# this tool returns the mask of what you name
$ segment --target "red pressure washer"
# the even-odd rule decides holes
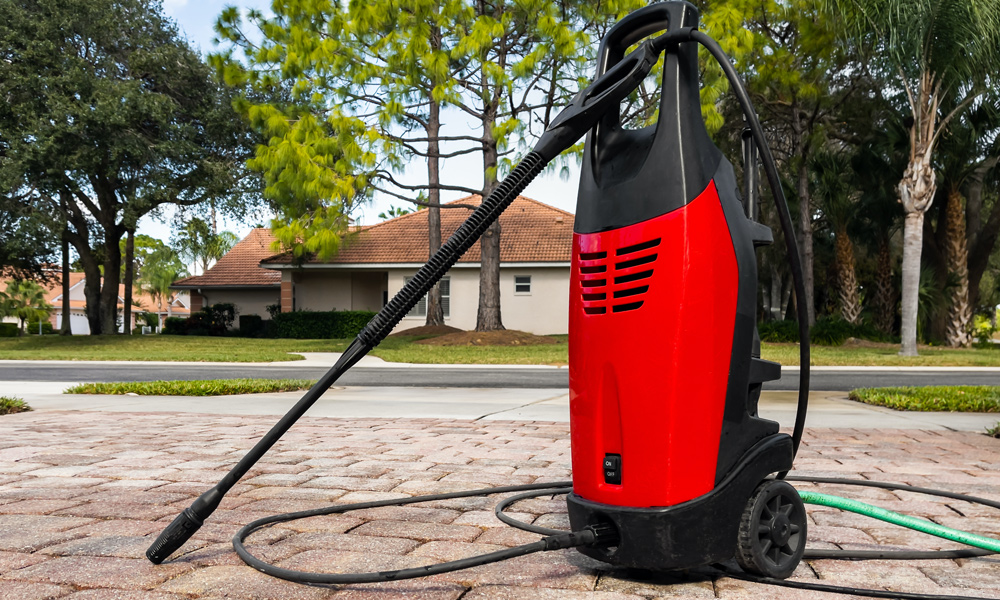
[[[707,135],[701,115],[696,44],[679,44],[666,53],[657,125],[635,130],[621,127],[618,103],[611,106],[586,138],[576,216],[570,289],[569,354],[573,493],[567,498],[573,530],[610,521],[622,539],[615,549],[585,547],[582,552],[611,564],[650,569],[678,569],[724,561],[736,554],[745,570],[785,578],[796,568],[805,546],[806,520],[804,505],[791,485],[765,477],[791,468],[795,451],[792,437],[778,432],[778,423],[758,417],[756,407],[763,382],[780,379],[780,365],[760,359],[760,343],[756,331],[756,246],[773,243],[770,229],[754,221],[754,187],[751,183],[742,202],[733,168]],[[690,4],[669,1],[633,13],[616,24],[604,38],[598,54],[598,77],[622,62],[626,49],[654,31],[697,27],[697,14]],[[752,158],[745,170],[756,171]]]
[[[272,576],[313,585],[379,582],[426,576],[569,546],[612,565],[659,571],[684,569],[736,559],[744,572],[720,567],[725,575],[814,590],[894,598],[928,599],[936,596],[780,581],[794,571],[805,550],[806,518],[800,493],[783,480],[794,459],[804,427],[809,381],[808,329],[804,303],[797,303],[800,334],[800,385],[796,421],[790,437],[756,412],[762,383],[780,378],[780,364],[762,360],[755,322],[756,247],[773,242],[770,229],[756,222],[757,150],[775,202],[798,298],[806,297],[789,213],[772,156],[745,88],[718,43],[697,30],[698,11],[688,2],[673,1],[651,5],[626,16],[609,31],[600,45],[597,78],[558,115],[529,154],[402,289],[361,331],[338,361],[221,480],[172,521],[145,553],[157,565],[179,549],[201,526],[233,486],[343,373],[377,345],[552,159],[587,134],[573,243],[570,313],[570,399],[573,482],[550,482],[335,506],[266,517],[241,528],[232,543],[245,563]],[[546,536],[537,542],[479,556],[422,567],[374,573],[311,573],[274,566],[252,555],[243,543],[251,533],[270,524],[361,509],[518,491],[494,509],[501,521]],[[700,114],[697,43],[705,47],[721,65],[745,115],[744,148],[745,197],[741,201],[733,168],[709,138]],[[620,126],[620,104],[648,74],[665,52],[658,123],[635,131]],[[503,510],[524,497],[567,493],[571,532],[516,521]],[[990,554],[986,549],[940,551],[812,551],[805,556],[832,558],[963,558]],[[1000,502],[891,483],[795,477],[790,480],[859,485],[932,494],[1000,508]],[[972,542],[1000,550],[1000,542],[983,538]]]

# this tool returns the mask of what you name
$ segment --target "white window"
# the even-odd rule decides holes
[[[517,294],[529,295],[531,292],[531,276],[515,276],[514,279],[515,287],[514,292]]]
[[[441,293],[441,301],[444,318],[450,317],[450,277],[444,277],[438,283]],[[410,311],[407,315],[409,317],[426,317],[427,311],[427,296],[425,295]],[[412,277],[404,277],[404,284],[409,282]]]

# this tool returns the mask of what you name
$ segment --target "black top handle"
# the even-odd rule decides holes
[[[667,32],[686,27],[698,27],[698,9],[687,1],[669,1],[646,6],[631,13],[622,19],[609,29],[602,40],[599,48],[596,77],[599,77],[622,61],[628,48],[642,39],[659,32]],[[605,125],[616,126],[620,124],[620,111],[612,107],[605,115],[603,121]]]

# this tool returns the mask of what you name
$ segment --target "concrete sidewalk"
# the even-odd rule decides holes
[[[419,580],[332,588],[305,587],[264,576],[239,562],[228,541],[243,524],[269,514],[348,502],[570,478],[569,432],[566,423],[424,418],[303,418],[229,495],[215,514],[175,558],[160,566],[149,565],[142,553],[162,528],[195,497],[216,482],[273,423],[273,417],[43,410],[0,417],[0,598],[7,600],[221,600],[403,600],[652,600],[656,599],[837,598],[737,581],[706,570],[651,577],[617,570],[568,550],[533,555],[502,563]],[[395,569],[479,554],[537,540],[539,536],[507,528],[493,517],[494,496],[379,509],[277,525],[252,536],[249,546],[254,553],[283,567],[334,572]],[[891,481],[933,487],[1000,499],[1000,441],[970,432],[854,429],[812,429],[807,431],[794,473]],[[930,594],[1000,598],[1000,560],[987,558],[931,561],[808,561],[793,575],[796,580]],[[955,547],[952,543],[823,507],[809,507],[809,547],[869,549],[879,546],[936,549]],[[1000,535],[1000,522],[995,511],[960,502],[878,490],[822,486],[822,491],[852,497],[993,537]],[[522,501],[512,508],[518,517],[550,528],[568,525],[562,498]]]
[[[309,416],[356,418],[395,417],[418,418],[447,418],[481,420],[513,420],[565,422],[569,420],[569,395],[567,391],[554,389],[369,387],[334,387],[309,412]],[[23,398],[36,410],[79,410],[121,412],[183,412],[246,415],[282,415],[301,397],[302,392],[205,397],[68,395],[61,392],[72,384],[65,382],[0,382],[0,392]],[[903,412],[849,401],[844,392],[811,392],[807,424],[811,427],[898,428],[907,429],[973,431],[980,432],[1000,421],[1000,415],[987,413]],[[790,428],[794,422],[798,392],[764,391],[759,406],[762,415]]]
[[[332,367],[340,357],[342,353],[326,352],[302,352],[289,354],[303,356],[302,360],[296,360],[269,362],[240,362],[236,363],[200,361],[85,361],[47,360],[0,360],[1,365],[62,365],[71,364],[81,366],[113,366],[121,368],[132,363],[136,364],[179,367],[188,366],[213,366],[236,365],[246,367],[301,367],[305,368]],[[485,364],[436,364],[391,362],[372,355],[366,355],[355,366],[369,368],[460,369],[466,368],[473,369],[522,369],[567,370],[567,365],[507,365]],[[963,367],[905,366],[818,366],[813,365],[810,370],[819,371],[864,371],[921,372],[963,372],[1000,373],[1000,367],[990,367],[968,366]],[[799,365],[782,365],[782,371],[799,372]]]

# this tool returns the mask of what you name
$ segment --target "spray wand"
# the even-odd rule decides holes
[[[159,564],[186,543],[218,506],[225,495],[267,452],[289,429],[342,375],[382,341],[408,312],[481,236],[485,231],[551,160],[570,147],[599,121],[608,108],[620,102],[640,84],[656,63],[661,52],[670,45],[689,40],[692,34],[692,28],[682,28],[644,42],[623,60],[579,93],[568,107],[555,118],[534,147],[449,239],[374,318],[368,323],[351,343],[334,366],[304,394],[301,398],[214,487],[204,493],[168,525],[146,552],[146,557],[155,564]]]

